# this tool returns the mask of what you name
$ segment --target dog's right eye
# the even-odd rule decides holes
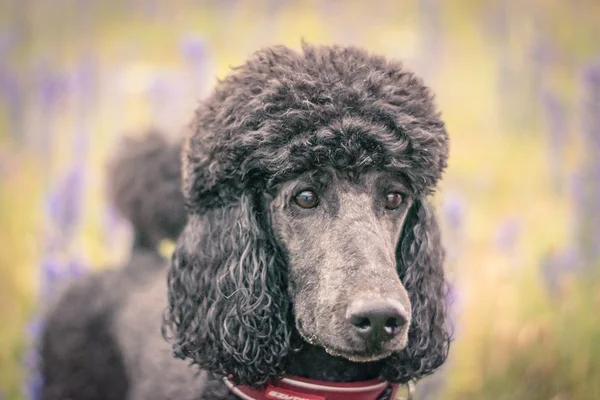
[[[299,206],[307,209],[316,207],[318,200],[317,196],[315,192],[311,190],[302,190],[294,196],[294,202]]]

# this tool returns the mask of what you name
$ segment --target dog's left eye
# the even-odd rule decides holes
[[[401,205],[403,199],[401,194],[397,192],[391,192],[386,194],[386,198],[385,205],[386,209],[393,210],[397,208]]]
[[[318,200],[317,196],[315,192],[311,190],[303,190],[295,195],[294,200],[296,204],[303,208],[312,208],[316,207]]]

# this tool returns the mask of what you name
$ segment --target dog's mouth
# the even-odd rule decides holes
[[[389,350],[382,350],[374,353],[370,352],[358,352],[350,350],[346,350],[338,349],[333,347],[329,347],[323,346],[326,352],[331,355],[338,357],[342,357],[354,362],[360,362],[362,363],[378,361],[386,358],[390,356],[395,351]]]
[[[407,344],[407,340],[403,339],[401,341],[389,342],[383,342],[373,346],[367,346],[363,343],[354,342],[347,345],[334,344],[329,341],[312,334],[307,333],[302,327],[301,323],[297,324],[299,336],[308,343],[315,346],[321,347],[329,354],[336,357],[342,357],[350,361],[364,363],[378,361],[386,358],[390,356],[395,352],[403,350]]]

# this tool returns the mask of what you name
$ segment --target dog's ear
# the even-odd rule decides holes
[[[209,372],[223,376],[230,376],[235,383],[259,386],[282,374],[289,347],[289,333],[287,321],[289,306],[285,280],[285,267],[281,263],[282,257],[268,234],[268,230],[256,209],[256,204],[249,195],[243,195],[235,206],[212,209],[201,215],[191,215],[174,253],[168,278],[168,296],[169,306],[165,316],[163,333],[172,344],[176,357],[187,358]]]
[[[442,247],[439,228],[432,208],[425,199],[418,199],[409,211],[397,249],[398,273],[410,297],[412,312],[412,317],[407,346],[402,352],[392,355],[386,362],[382,374],[388,381],[403,383],[420,378],[431,373],[445,362],[447,357],[450,339],[446,318],[446,302],[447,284],[444,277],[443,264],[444,252]]]

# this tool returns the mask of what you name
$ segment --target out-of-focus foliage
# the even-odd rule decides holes
[[[469,399],[600,399],[600,277],[600,2],[594,0],[458,1],[424,0],[316,1],[268,0],[176,1],[134,0],[25,2],[2,0],[0,12],[0,399],[34,398],[41,378],[34,373],[37,356],[33,344],[43,322],[40,316],[61,285],[90,269],[117,267],[128,252],[129,229],[105,203],[103,166],[118,136],[138,133],[151,125],[177,137],[191,118],[195,105],[227,71],[260,47],[281,43],[298,49],[302,39],[317,43],[354,44],[402,61],[425,77],[435,91],[452,139],[450,165],[436,200],[446,239],[455,337],[449,361],[440,372],[416,386],[420,398]]]

